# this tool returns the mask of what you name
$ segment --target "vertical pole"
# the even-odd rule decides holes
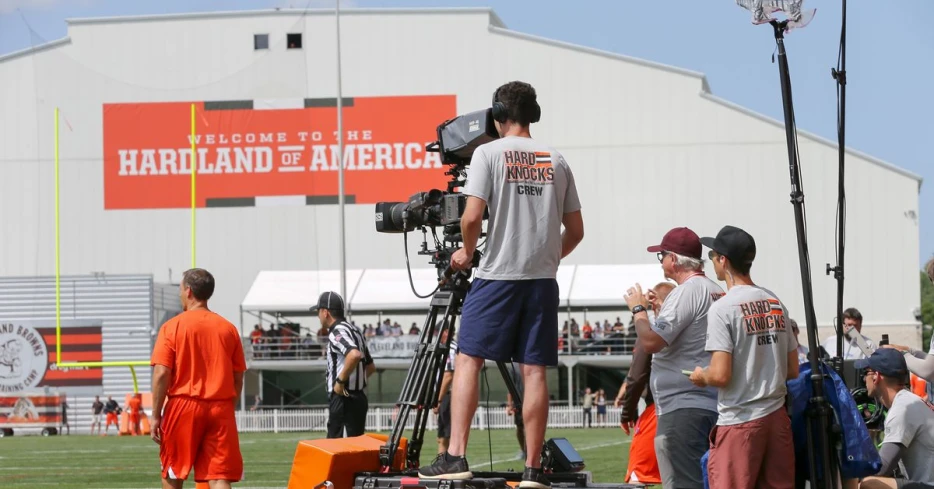
[[[574,381],[573,383],[574,375],[574,365],[568,365],[567,368],[568,397],[568,404],[569,408],[573,407],[573,389]]]
[[[191,231],[191,268],[196,268],[196,181],[197,165],[198,159],[196,149],[196,106],[193,102],[191,105],[191,215],[190,219]]]
[[[55,194],[54,198],[55,232],[55,293],[56,315],[56,363],[61,363],[61,307],[60,240],[60,187],[59,170],[60,166],[59,151],[59,109],[56,107],[54,111],[54,190]]]
[[[242,391],[240,394],[240,409],[242,412],[246,412],[246,399],[247,395],[246,382],[244,381],[242,385]]]
[[[840,50],[840,72],[834,71],[834,76],[838,82],[839,103],[838,118],[838,201],[837,218],[839,222],[838,227],[838,256],[835,273],[837,281],[837,325],[836,346],[837,360],[835,364],[838,372],[842,374],[843,345],[844,327],[843,319],[844,277],[845,228],[846,205],[844,180],[845,170],[845,115],[846,93],[846,0],[842,1],[842,20]]]
[[[129,366],[132,378],[133,384],[133,390],[134,394],[139,392],[138,387],[137,374],[136,376],[135,367],[132,365]]]
[[[804,208],[804,193],[801,187],[801,174],[797,143],[792,91],[788,61],[784,43],[784,32],[788,21],[779,22],[772,20],[772,24],[776,41],[778,64],[780,78],[791,187],[791,200],[794,211],[806,325],[809,349],[809,358],[811,367],[812,395],[808,407],[808,434],[810,461],[810,483],[812,488],[827,489],[834,487],[836,472],[833,468],[832,448],[830,444],[830,429],[833,413],[828,401],[824,396],[823,382],[824,377],[818,351],[817,324],[813,300],[813,293]],[[817,465],[822,468],[823,473],[818,476]]]
[[[341,58],[340,39],[340,0],[335,0],[337,67],[337,122],[339,157],[340,161],[338,171],[338,193],[339,215],[339,235],[340,286],[341,296],[345,302],[348,300],[347,293],[346,264],[345,221],[344,162],[344,148],[342,106]]]

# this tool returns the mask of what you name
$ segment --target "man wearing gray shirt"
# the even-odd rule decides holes
[[[750,276],[750,270],[756,254],[756,245],[752,236],[738,227],[724,226],[715,238],[703,237],[700,242],[712,249],[708,255],[718,279],[726,282],[728,293],[709,309],[706,350],[712,353],[709,367],[694,367],[690,380],[699,387],[714,386],[719,388],[718,403],[719,420],[710,437],[710,453],[708,461],[709,487],[747,489],[764,487],[793,489],[795,464],[790,417],[785,409],[786,381],[798,377],[797,345],[785,307],[771,291],[755,285]]]
[[[556,274],[560,260],[569,254],[583,238],[581,207],[570,166],[558,151],[531,138],[528,125],[538,121],[541,111],[534,88],[529,84],[515,81],[503,85],[494,92],[492,114],[500,138],[477,148],[472,157],[463,193],[468,196],[461,222],[463,246],[452,255],[452,268],[463,271],[471,266],[480,233],[484,210],[488,208],[487,246],[463,306],[451,400],[451,437],[448,451],[439,455],[432,465],[419,469],[420,478],[453,480],[472,478],[465,456],[470,425],[478,403],[479,372],[485,360],[519,363],[524,387],[522,402],[526,444],[526,462],[519,488],[546,489],[551,486],[541,467],[541,455],[546,427],[549,401],[545,367],[557,366],[559,297]]]
[[[888,410],[885,420],[884,438],[879,451],[882,467],[877,477],[864,478],[859,485],[861,489],[889,488],[894,489],[934,489],[934,464],[931,459],[934,451],[934,408],[910,391],[907,387],[909,374],[904,355],[894,349],[880,348],[867,359],[856,360],[856,368],[865,370],[866,387],[869,394],[879,399]],[[901,465],[907,479],[892,479],[893,470]]]
[[[700,460],[709,447],[708,437],[717,419],[717,395],[715,389],[694,386],[682,372],[692,370],[696,366],[707,366],[711,355],[705,351],[708,309],[725,293],[718,285],[704,275],[701,243],[696,233],[685,227],[672,229],[664,237],[660,245],[649,247],[647,251],[656,252],[666,278],[675,281],[678,285],[665,300],[654,324],[650,322],[647,312],[648,303],[639,284],[628,290],[626,301],[633,315],[639,343],[646,353],[653,354],[650,382],[658,416],[655,447],[661,478],[666,489],[703,488]]]

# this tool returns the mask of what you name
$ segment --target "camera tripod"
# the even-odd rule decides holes
[[[415,417],[413,431],[407,445],[405,467],[411,470],[418,469],[420,456],[428,417],[437,399],[444,366],[450,354],[450,346],[457,318],[470,287],[470,272],[444,273],[445,279],[431,299],[430,309],[421,332],[417,349],[402,388],[398,402],[399,412],[392,426],[391,432],[385,445],[381,447],[379,455],[382,473],[388,473],[391,469],[393,456],[400,444],[409,415],[414,411]],[[518,412],[521,412],[521,398],[505,363],[496,362]]]

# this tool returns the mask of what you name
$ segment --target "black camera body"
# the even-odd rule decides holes
[[[425,192],[420,192],[413,195],[405,202],[381,202],[376,204],[375,218],[377,232],[386,233],[398,233],[407,232],[423,226],[445,226],[453,224],[458,224],[466,206],[466,196],[460,193],[450,193],[435,189]]]

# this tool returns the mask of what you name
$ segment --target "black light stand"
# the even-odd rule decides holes
[[[843,377],[843,339],[844,335],[843,312],[844,282],[844,261],[846,204],[844,179],[845,161],[845,125],[846,77],[846,0],[842,0],[842,26],[837,69],[831,69],[832,77],[837,81],[838,107],[837,119],[838,139],[838,192],[837,225],[837,264],[833,267],[827,264],[826,274],[832,274],[837,283],[836,326],[836,355],[833,361],[833,368]]]
[[[810,472],[809,477],[812,489],[831,489],[836,479],[832,463],[831,429],[833,416],[833,410],[824,395],[823,377],[819,355],[816,317],[813,300],[813,295],[804,209],[804,194],[802,189],[790,75],[784,43],[784,33],[788,24],[787,20],[779,22],[774,20],[770,22],[773,27],[777,47],[784,116],[791,182],[791,201],[794,207],[796,229],[809,350],[809,358],[813,393],[807,409],[808,416],[807,435]],[[822,473],[818,473],[818,462],[822,469]]]

